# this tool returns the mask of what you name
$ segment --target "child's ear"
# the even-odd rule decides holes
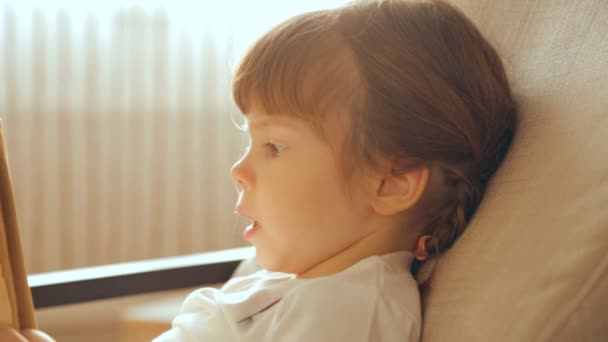
[[[392,215],[403,211],[415,205],[422,195],[429,181],[429,174],[430,172],[428,167],[418,167],[406,172],[396,173],[392,172],[392,166],[387,172],[383,172],[375,181],[376,190],[371,202],[372,207],[376,213],[384,215]]]

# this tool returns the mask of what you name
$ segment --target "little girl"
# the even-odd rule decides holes
[[[189,295],[170,329],[154,341],[419,341],[422,327],[419,289],[428,289],[428,280],[419,285],[412,274],[425,259],[436,257],[446,250],[464,230],[479,203],[489,180],[506,154],[516,128],[517,111],[499,55],[460,11],[441,1],[376,0],[355,2],[343,7],[295,16],[274,28],[255,43],[237,68],[233,84],[233,96],[244,115],[251,143],[245,155],[233,166],[231,174],[240,191],[236,212],[252,221],[243,234],[256,248],[256,261],[261,270],[252,274],[231,279],[220,290],[206,287]]]
[[[233,84],[234,99],[245,116],[250,145],[245,155],[233,166],[231,174],[241,193],[235,211],[251,221],[243,234],[255,247],[259,272],[229,280],[221,289],[204,288],[189,295],[180,314],[173,322],[173,328],[154,341],[418,341],[421,333],[421,312],[418,285],[410,271],[411,265],[444,252],[464,230],[481,198],[488,181],[504,157],[515,131],[517,111],[501,61],[492,47],[465,16],[445,2],[378,0],[357,2],[337,9],[313,12],[293,17],[268,32],[249,50],[236,71]]]

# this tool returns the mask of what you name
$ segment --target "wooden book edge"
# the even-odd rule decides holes
[[[4,234],[0,234],[0,238],[4,236],[8,254],[4,252],[0,253],[0,259],[5,282],[10,303],[13,304],[12,313],[13,319],[12,326],[18,330],[26,328],[36,328],[36,324],[34,308],[30,289],[27,280],[27,275],[22,250],[21,238],[18,226],[7,154],[2,127],[2,120],[0,120],[0,212],[2,220],[0,224],[0,229],[4,229]],[[8,260],[3,259],[8,255]]]

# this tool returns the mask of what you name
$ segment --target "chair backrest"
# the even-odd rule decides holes
[[[471,18],[502,55],[516,95],[521,105],[521,123],[512,148],[489,188],[467,231],[438,263],[424,315],[423,341],[608,341],[608,143],[608,0],[516,0],[504,1],[482,0],[451,0]]]
[[[17,329],[30,328],[35,328],[36,324],[32,299],[27,281],[21,246],[21,240],[17,220],[7,156],[2,131],[2,125],[0,120],[0,325],[9,325]]]

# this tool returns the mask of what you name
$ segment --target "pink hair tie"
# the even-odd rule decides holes
[[[429,256],[429,254],[426,247],[426,242],[432,237],[429,235],[425,235],[420,238],[417,245],[417,248],[415,252],[415,258],[418,260],[422,261],[426,260]]]

